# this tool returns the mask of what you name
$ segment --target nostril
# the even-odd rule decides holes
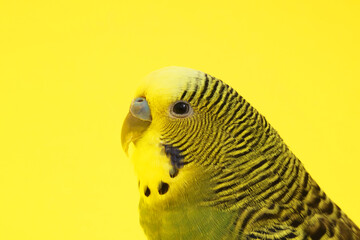
[[[135,99],[134,102],[139,103],[141,103],[145,101],[145,98],[143,97],[139,97]]]
[[[152,118],[151,117],[151,112],[148,103],[145,98],[141,97],[134,99],[130,107],[130,111],[133,116],[141,120],[147,121],[151,122]]]
[[[169,188],[169,184],[161,181],[158,187],[158,191],[160,195],[161,195],[165,194],[168,190]]]
[[[147,198],[151,193],[151,192],[148,186],[146,186],[144,193]]]

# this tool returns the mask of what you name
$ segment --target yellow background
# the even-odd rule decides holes
[[[137,82],[150,71],[169,65],[185,66],[205,71],[226,81],[267,117],[324,190],[356,222],[360,225],[360,149],[359,144],[360,126],[360,1],[173,1],[22,1],[0,0],[0,240],[23,239],[69,240],[144,239],[137,217],[137,185],[132,166],[121,150],[120,143],[121,126]]]

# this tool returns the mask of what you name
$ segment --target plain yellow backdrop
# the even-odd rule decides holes
[[[360,127],[360,1],[339,1],[108,1],[33,1],[0,0],[0,236],[2,240],[22,239],[75,240],[145,239],[138,223],[137,204],[138,200],[137,185],[132,165],[122,152],[120,145],[121,126],[138,81],[152,70],[171,65],[184,66],[206,71],[231,85],[263,114],[278,131],[326,193],[356,222],[360,225],[360,149],[359,145]]]

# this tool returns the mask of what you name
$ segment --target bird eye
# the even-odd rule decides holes
[[[192,110],[189,104],[189,103],[182,101],[178,101],[171,107],[171,111],[170,111],[173,116],[178,117],[185,117],[189,116],[192,112]]]

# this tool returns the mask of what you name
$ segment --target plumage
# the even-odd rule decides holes
[[[134,144],[131,156],[139,180],[140,200],[139,207],[141,224],[148,239],[265,239],[272,240],[303,239],[324,240],[328,239],[341,240],[360,240],[360,230],[320,188],[272,127],[251,105],[232,88],[220,80],[200,71],[179,67],[167,67],[154,72],[147,76],[138,88],[128,116],[123,124],[122,137],[123,147],[126,152],[129,145]]]

